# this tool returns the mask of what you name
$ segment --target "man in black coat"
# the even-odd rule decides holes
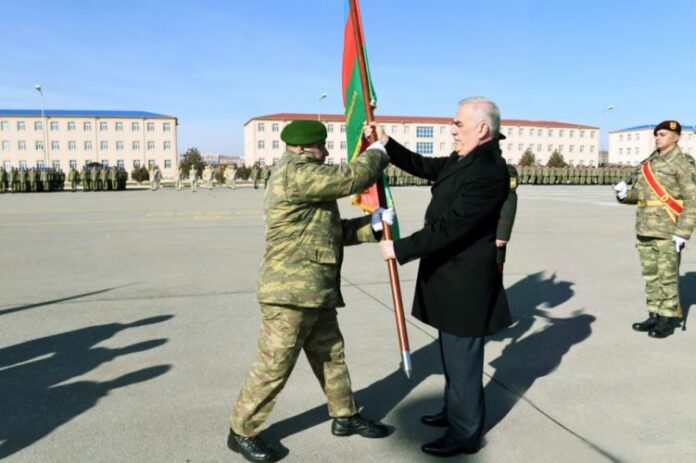
[[[381,241],[381,253],[386,260],[394,258],[401,264],[420,258],[412,313],[416,318],[439,330],[439,340],[446,382],[443,408],[440,413],[423,417],[421,421],[428,425],[449,427],[442,438],[421,446],[425,453],[444,457],[464,453],[475,453],[480,448],[485,412],[482,380],[484,337],[511,325],[511,318],[506,299],[495,301],[503,289],[496,263],[496,230],[503,203],[508,195],[510,184],[509,174],[498,144],[500,116],[497,106],[491,100],[475,97],[460,101],[458,111],[451,123],[451,130],[455,143],[455,151],[448,157],[425,157],[408,150],[381,131],[379,139],[386,147],[392,163],[410,174],[433,181],[431,201],[426,211],[424,227],[410,236],[394,241]],[[369,126],[364,132],[372,132]]]

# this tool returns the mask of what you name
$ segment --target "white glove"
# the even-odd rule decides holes
[[[620,199],[625,199],[627,195],[628,189],[628,188],[627,184],[623,181],[622,181],[613,187],[616,192],[617,192],[617,197]]]
[[[686,244],[686,240],[678,235],[674,235],[673,234],[672,239],[675,243],[675,245],[677,253],[678,253],[684,248]]]
[[[388,225],[392,225],[394,219],[395,213],[393,208],[389,208],[387,209],[380,207],[372,213],[371,222],[372,229],[376,232],[382,231],[383,227],[382,221],[386,222]]]

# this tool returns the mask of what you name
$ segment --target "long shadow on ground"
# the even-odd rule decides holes
[[[0,315],[4,315],[12,313],[31,309],[77,299],[89,296],[104,293],[120,288],[130,285],[122,285],[118,286],[74,295],[62,298],[30,304],[3,309],[0,310]]]
[[[79,381],[62,384],[120,356],[152,349],[165,343],[167,339],[154,339],[115,349],[94,346],[123,330],[162,322],[171,319],[172,315],[162,315],[124,324],[116,323],[93,326],[29,341],[0,349],[0,460],[29,446],[92,407],[112,390],[152,379],[170,370],[171,365],[158,365],[138,370],[105,382]]]

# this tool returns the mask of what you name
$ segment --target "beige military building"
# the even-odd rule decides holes
[[[86,163],[98,162],[104,165],[123,166],[129,173],[135,167],[158,164],[164,176],[172,177],[176,168],[177,150],[177,119],[172,116],[139,111],[46,110],[42,118],[42,110],[0,109],[0,159],[5,167],[23,167],[28,168],[50,166],[67,170],[71,167],[79,168]]]
[[[510,163],[517,163],[524,152],[529,149],[534,153],[538,161],[544,165],[555,149],[559,151],[567,162],[577,165],[597,165],[599,156],[599,127],[563,122],[504,119],[501,122],[501,132],[508,138],[500,143],[504,156]],[[376,116],[377,122],[385,127],[388,135],[392,136],[406,147],[423,155],[438,156],[447,156],[453,151],[453,144],[450,128],[451,118],[410,116]],[[244,126],[244,154],[247,164],[259,163],[269,165],[277,161],[284,151],[284,144],[280,139],[280,133],[286,124],[295,119],[316,119],[318,115],[312,114],[279,113],[251,118]],[[327,145],[330,155],[327,159],[328,163],[346,163],[347,155],[345,128],[345,119],[343,115],[322,115],[321,120],[326,124],[328,134]]]
[[[624,165],[636,165],[649,156],[655,149],[655,144],[653,132],[656,125],[643,125],[609,132],[609,150],[608,159],[610,163]],[[696,126],[688,126],[682,125],[682,130],[680,139],[678,143],[682,150],[696,156]]]

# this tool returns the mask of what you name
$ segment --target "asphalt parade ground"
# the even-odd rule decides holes
[[[245,461],[226,448],[227,419],[255,353],[259,323],[255,284],[263,248],[262,190],[217,188],[195,192],[174,190],[0,195],[0,460],[10,462],[176,462],[185,463]],[[696,325],[661,341],[631,330],[631,323],[645,318],[643,287],[634,235],[634,207],[616,204],[610,186],[524,186],[519,187],[519,207],[504,276],[515,324],[487,341],[484,376],[487,410],[485,446],[477,455],[450,459],[471,462],[696,462]],[[414,372],[409,381],[401,372],[387,271],[375,244],[346,248],[342,286],[347,305],[339,314],[353,386],[364,415],[394,427],[393,435],[377,440],[332,437],[323,395],[305,358],[301,358],[262,434],[282,453],[285,462],[430,462],[418,448],[443,432],[420,424],[419,416],[439,410],[443,384],[435,331],[408,316]],[[430,194],[427,187],[402,187],[394,190],[403,235],[419,229]],[[684,309],[696,306],[696,242],[690,241],[683,256],[680,282]],[[405,306],[409,314],[417,262],[399,268]],[[358,209],[341,200],[343,216],[358,216]]]

